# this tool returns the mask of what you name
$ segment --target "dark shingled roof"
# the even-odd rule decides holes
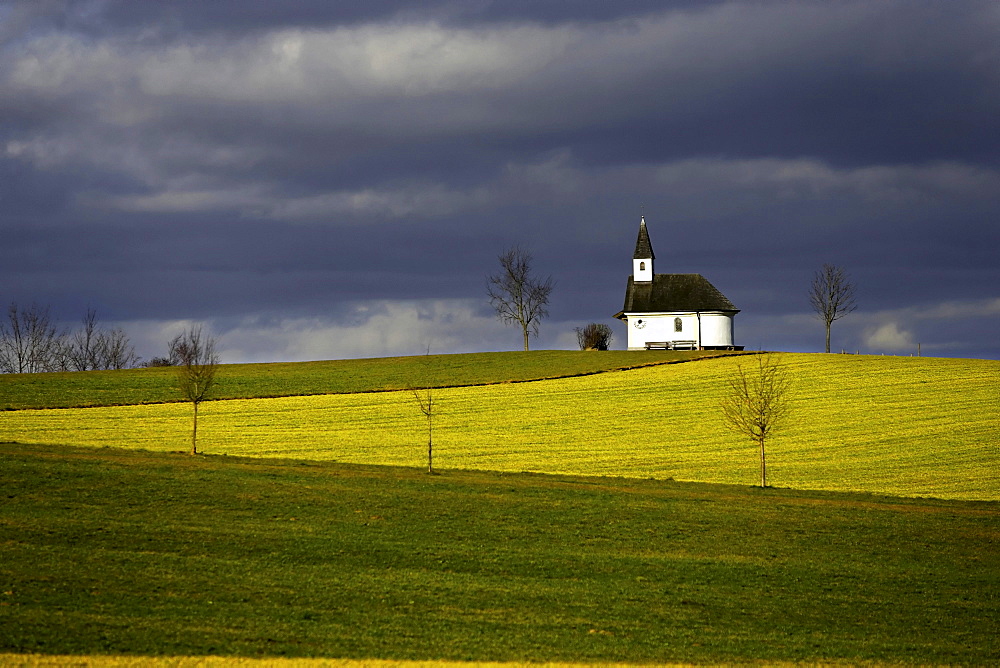
[[[649,238],[644,218],[641,218],[639,231],[633,259],[655,259]]]
[[[624,307],[615,317],[620,318],[627,312],[724,311],[739,312],[732,302],[700,274],[655,274],[651,282],[634,282],[634,277],[630,276],[627,285]]]

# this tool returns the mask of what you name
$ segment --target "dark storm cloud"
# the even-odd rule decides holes
[[[433,20],[454,25],[464,25],[503,22],[528,22],[544,24],[602,22],[685,8],[704,8],[711,3],[707,0],[618,0],[612,3],[601,0],[579,0],[572,2],[561,0],[366,0],[362,2],[331,2],[327,0],[299,0],[293,3],[269,2],[247,2],[243,0],[173,0],[168,3],[139,3],[129,0],[104,0],[74,3],[63,0],[23,0],[12,3],[19,27],[30,24],[48,23],[63,28],[94,34],[114,33],[123,30],[154,29],[158,33],[188,34],[203,32],[225,32],[240,33],[299,27],[326,28],[372,22]]]
[[[539,266],[558,280],[551,329],[540,345],[572,346],[572,326],[606,318],[620,307],[640,207],[644,205],[661,271],[703,272],[740,306],[750,345],[798,346],[812,328],[803,295],[812,271],[823,262],[842,263],[863,287],[863,308],[842,331],[853,347],[892,350],[946,329],[939,350],[1000,356],[994,307],[999,282],[992,251],[998,244],[1000,76],[1000,9],[987,2],[504,3],[454,0],[435,3],[187,3],[76,2],[12,3],[0,9],[0,186],[6,244],[0,251],[5,298],[52,303],[70,319],[89,303],[160,336],[154,323],[200,319],[226,330],[233,354],[265,360],[270,339],[276,356],[318,355],[329,340],[328,354],[387,354],[430,321],[449,322],[451,350],[497,345],[504,333],[483,306],[483,282],[503,245],[520,243],[534,248]],[[939,327],[957,312],[968,322],[962,328]]]

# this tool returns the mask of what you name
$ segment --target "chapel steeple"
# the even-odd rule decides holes
[[[653,279],[653,262],[655,258],[650,241],[644,216],[641,216],[639,231],[633,258],[633,278],[635,282],[651,282]]]

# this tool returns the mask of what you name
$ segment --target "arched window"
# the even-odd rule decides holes
[[[679,317],[674,318],[674,332],[683,332],[683,320]]]
[[[640,271],[645,271],[645,262],[640,262],[640,263],[639,267]]]

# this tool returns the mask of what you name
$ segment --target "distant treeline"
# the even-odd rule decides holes
[[[0,319],[0,373],[24,373],[121,369],[141,366],[142,362],[125,331],[120,328],[107,328],[100,326],[95,309],[88,309],[79,327],[73,330],[61,329],[51,318],[49,308],[33,304],[25,309],[13,301],[7,308],[6,316]]]

